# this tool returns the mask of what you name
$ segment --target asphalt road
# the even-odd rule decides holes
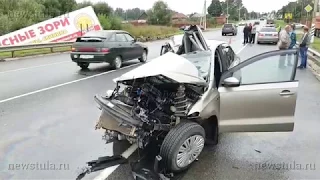
[[[49,56],[0,63],[0,179],[74,179],[86,162],[100,156],[111,155],[112,144],[105,144],[101,139],[102,131],[93,130],[100,113],[93,99],[93,95],[103,93],[108,89],[114,89],[113,79],[139,65],[138,60],[126,63],[127,67],[116,71],[110,71],[107,64],[99,64],[90,66],[90,70],[82,71],[71,61],[68,54]],[[318,154],[320,143],[317,138],[320,134],[318,129],[320,116],[319,108],[320,104],[320,84],[309,71],[300,71],[297,75],[301,81],[296,112],[296,124],[294,132],[288,133],[255,133],[225,134],[221,135],[219,145],[214,148],[205,149],[198,161],[185,175],[183,179],[296,179],[302,178],[307,179],[319,179],[320,158]],[[206,32],[205,36],[209,39],[213,39],[229,41],[230,39],[235,52],[242,50],[239,55],[243,60],[257,54],[275,49],[273,45],[257,45],[247,46],[243,49],[241,33],[236,37],[222,37],[220,31]],[[256,167],[265,162],[274,163],[288,163],[315,164],[316,170],[311,171],[293,170],[256,170]],[[112,173],[108,179],[128,179],[129,172],[127,166],[122,166]],[[61,169],[55,170],[50,169],[42,170],[32,169],[31,165],[27,170],[27,165],[36,163],[45,164],[50,163],[55,164],[57,169],[62,163]],[[149,59],[159,56],[160,46],[164,41],[147,43],[150,49]],[[85,179],[91,179],[98,174],[93,173]]]

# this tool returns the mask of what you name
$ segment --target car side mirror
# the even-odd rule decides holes
[[[237,78],[233,77],[228,77],[230,78],[227,78],[224,80],[222,85],[226,87],[236,87],[240,86],[240,82]]]

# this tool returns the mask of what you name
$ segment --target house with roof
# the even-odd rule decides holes
[[[188,20],[188,16],[182,13],[177,12],[173,12],[172,19],[171,17],[172,21],[184,21]]]

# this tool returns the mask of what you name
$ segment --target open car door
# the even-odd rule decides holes
[[[298,59],[298,50],[293,49],[289,50],[279,50],[260,54],[240,63],[223,74],[220,81],[218,90],[220,94],[220,122],[219,126],[220,132],[260,132],[293,131],[294,127],[294,118],[298,86],[298,82],[295,78]]]

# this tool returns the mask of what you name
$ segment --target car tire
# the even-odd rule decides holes
[[[80,69],[88,69],[89,65],[89,63],[78,63],[78,66],[82,68]]]
[[[112,68],[115,69],[120,69],[122,66],[122,58],[119,56],[118,56],[113,60],[112,64]]]
[[[222,33],[222,36],[224,36],[226,35]]]
[[[160,151],[160,155],[162,158],[164,167],[167,171],[174,172],[180,172],[190,167],[190,166],[198,157],[202,151],[204,147],[205,139],[205,132],[204,128],[200,125],[196,123],[192,122],[182,122],[168,132],[161,146]],[[190,151],[194,152],[193,156],[187,154],[189,159],[190,158],[192,159],[188,162],[182,162],[178,163],[178,159],[179,151],[181,154],[183,147],[188,149],[188,154]],[[189,143],[190,146],[190,141],[196,141],[197,143],[192,146],[187,147]],[[181,156],[180,159],[181,161]]]
[[[147,50],[143,50],[142,56],[139,58],[139,61],[143,63],[147,61]]]
[[[257,40],[257,44],[260,44],[259,40],[258,42]]]

